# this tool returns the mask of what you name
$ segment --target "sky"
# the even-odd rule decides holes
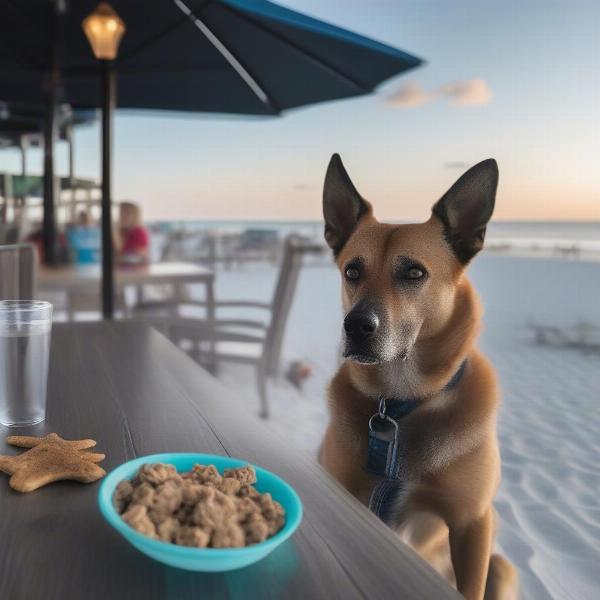
[[[220,115],[179,116],[119,114],[115,120],[114,198],[139,201],[147,219],[321,219],[322,182],[330,154],[339,152],[359,192],[373,203],[376,216],[384,220],[426,220],[431,206],[468,166],[488,157],[497,158],[501,176],[494,218],[510,220],[600,220],[600,2],[570,0],[566,1],[330,0],[281,0],[281,4],[381,41],[423,58],[427,64],[383,84],[374,95],[297,109],[273,119],[246,119]],[[77,176],[99,178],[99,133],[97,125],[80,128],[75,135]],[[0,170],[19,171],[19,154],[5,149],[0,152]],[[41,169],[41,152],[30,149],[29,162],[33,171]],[[60,143],[58,169],[66,173],[66,148]]]

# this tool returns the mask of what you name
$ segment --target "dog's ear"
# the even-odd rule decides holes
[[[325,240],[332,249],[335,255],[339,253],[354,230],[358,222],[363,215],[371,211],[371,205],[360,196],[349,177],[338,154],[334,154],[331,158],[326,174],[323,195],[323,211],[325,223]]]
[[[487,224],[491,217],[494,209],[496,191],[498,182],[498,167],[495,159],[487,159],[475,165],[462,175],[438,202],[432,208],[433,215],[440,219],[444,225],[446,237],[458,259],[465,264],[478,252],[482,249]]]

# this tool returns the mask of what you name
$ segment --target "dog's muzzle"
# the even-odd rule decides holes
[[[358,362],[367,364],[371,364],[379,362],[376,350],[376,337],[380,324],[379,318],[376,313],[371,307],[359,304],[353,309],[348,314],[344,320],[344,330],[346,338],[346,344],[344,352],[344,357],[349,358]]]

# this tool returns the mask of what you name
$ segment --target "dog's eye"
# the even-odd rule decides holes
[[[411,267],[405,272],[404,277],[406,279],[414,280],[419,279],[423,277],[425,273],[424,272],[421,268],[417,267]]]
[[[347,280],[351,281],[355,281],[359,279],[360,275],[359,269],[356,267],[351,265],[346,268],[345,272],[345,276]]]
[[[399,285],[408,286],[412,285],[416,286],[422,284],[427,278],[428,274],[426,268],[418,261],[405,256],[401,256],[396,259],[395,271],[394,269],[393,276],[395,280]]]
[[[397,276],[400,281],[408,282],[412,282],[416,283],[424,279],[427,274],[425,268],[417,264],[409,264],[398,272]]]

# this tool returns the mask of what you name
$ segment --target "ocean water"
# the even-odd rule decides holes
[[[562,251],[576,251],[581,257],[600,258],[600,221],[492,221],[488,227],[486,237],[487,248],[501,249],[528,254],[533,253],[551,254]],[[162,221],[151,224],[153,231],[165,238],[172,230],[191,232],[207,230],[222,233],[239,233],[249,230],[276,230],[281,237],[291,233],[301,234],[320,241],[323,233],[323,223],[319,220],[289,221],[269,221],[235,220],[209,221],[195,220],[193,221]]]
[[[600,221],[493,221],[488,225],[487,234],[487,240],[510,240],[533,241],[540,240],[569,243],[591,243],[600,246]],[[188,221],[160,221],[149,224],[162,232],[178,230],[192,232],[192,231],[209,230],[226,233],[237,233],[247,230],[275,230],[281,235],[292,233],[298,233],[310,236],[321,236],[323,229],[323,222],[319,220],[285,221],[266,220],[192,220]]]
[[[600,221],[578,222],[569,221],[563,222],[503,221],[497,222],[493,221],[488,227],[486,238],[487,243],[504,243],[514,246],[548,248],[554,247],[567,248],[573,245],[583,251],[600,253]]]

